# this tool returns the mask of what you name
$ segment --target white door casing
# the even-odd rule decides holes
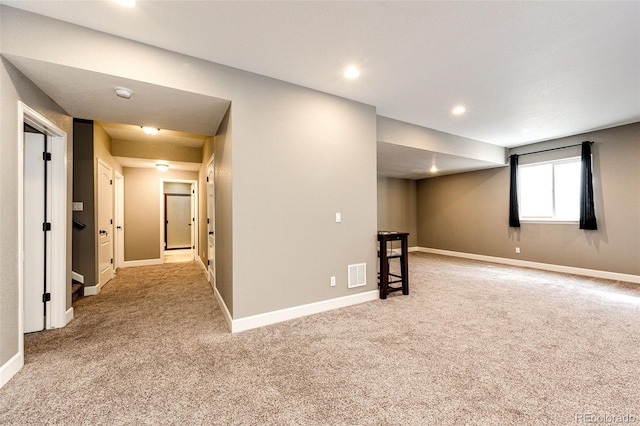
[[[97,184],[98,192],[97,197],[98,201],[97,206],[97,211],[99,263],[98,271],[99,275],[98,287],[101,288],[113,277],[113,269],[112,265],[113,259],[113,201],[112,178],[112,169],[105,163],[98,159],[97,162]]]
[[[124,177],[115,170],[115,186],[114,190],[115,198],[115,218],[114,223],[115,227],[114,234],[114,271],[124,265]]]

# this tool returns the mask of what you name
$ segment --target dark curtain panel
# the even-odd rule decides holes
[[[509,215],[509,226],[511,227],[520,228],[518,199],[517,195],[518,185],[517,179],[518,173],[518,155],[514,154],[510,156],[510,192]]]
[[[597,226],[594,205],[593,190],[592,167],[592,159],[591,148],[592,142],[587,141],[582,143],[581,166],[580,210],[580,229],[591,230],[597,230]]]

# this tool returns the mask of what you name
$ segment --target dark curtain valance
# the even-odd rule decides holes
[[[518,174],[518,155],[514,154],[510,156],[510,188],[509,211],[509,226],[511,227],[520,228],[519,211],[518,198],[517,194],[518,188],[518,184],[517,180]]]
[[[580,229],[591,230],[597,230],[597,223],[595,214],[593,190],[592,165],[592,161],[591,146],[593,142],[586,141],[582,143],[581,166],[580,210]]]

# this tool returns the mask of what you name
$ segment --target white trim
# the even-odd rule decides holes
[[[420,251],[420,247],[416,246],[412,247],[410,247],[408,248],[408,252],[415,252]]]
[[[160,213],[160,258],[163,259],[165,250],[165,214],[164,185],[166,182],[173,183],[190,183],[192,192],[190,196],[192,207],[195,203],[196,211],[192,212],[193,222],[192,221],[191,240],[191,247],[195,247],[192,252],[198,253],[199,249],[199,215],[198,180],[180,179],[176,179],[168,178],[164,179],[160,178],[160,185],[159,195]]]
[[[148,259],[140,260],[128,261],[124,261],[122,267],[133,267],[146,266],[159,265],[163,264],[163,260],[161,258],[159,259]]]
[[[50,249],[51,253],[50,287],[51,299],[47,306],[47,314],[44,325],[48,329],[66,326],[67,266],[67,215],[68,211],[67,176],[68,165],[67,158],[67,133],[54,124],[42,115],[19,100],[17,106],[17,151],[18,173],[18,326],[17,334],[18,352],[0,368],[0,387],[4,385],[24,364],[24,218],[24,123],[28,124],[51,138],[52,165],[51,170],[51,220],[52,224]]]
[[[72,279],[82,284],[84,284],[84,276],[74,271],[72,271]]]
[[[213,288],[215,297],[222,311],[224,317],[231,331],[233,332],[233,320],[231,315],[225,302],[221,296],[217,288],[212,284],[211,283],[212,287]]]
[[[72,307],[66,311],[66,323],[65,325],[69,323],[74,317],[74,308]]]
[[[599,278],[628,282],[640,284],[640,276],[613,272],[558,265],[513,259],[460,252],[429,248],[422,247],[418,247],[418,251],[422,252],[470,259],[509,265],[550,271]]]
[[[114,271],[123,266],[124,260],[124,237],[125,239],[124,230],[124,176],[116,170],[114,170],[114,228],[115,226],[114,233],[115,241],[114,250],[115,254],[114,259]],[[119,225],[121,229],[117,229]]]
[[[97,295],[100,291],[104,284],[102,284],[98,283],[97,285],[93,286],[86,286],[83,288],[84,294],[84,296],[90,296]]]
[[[231,331],[234,333],[243,331],[289,320],[353,305],[365,302],[373,301],[379,298],[379,290],[373,290],[365,292],[323,301],[308,304],[284,309],[232,320],[231,325]]]
[[[13,356],[10,360],[0,367],[0,389],[22,368],[24,364],[24,360],[23,353],[19,352]]]
[[[205,275],[208,275],[208,273],[207,269],[199,255],[195,257],[202,268]]]

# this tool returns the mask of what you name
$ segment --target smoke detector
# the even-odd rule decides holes
[[[129,89],[122,87],[116,87],[115,90],[116,95],[121,98],[128,99],[131,97],[132,93],[133,92]]]

